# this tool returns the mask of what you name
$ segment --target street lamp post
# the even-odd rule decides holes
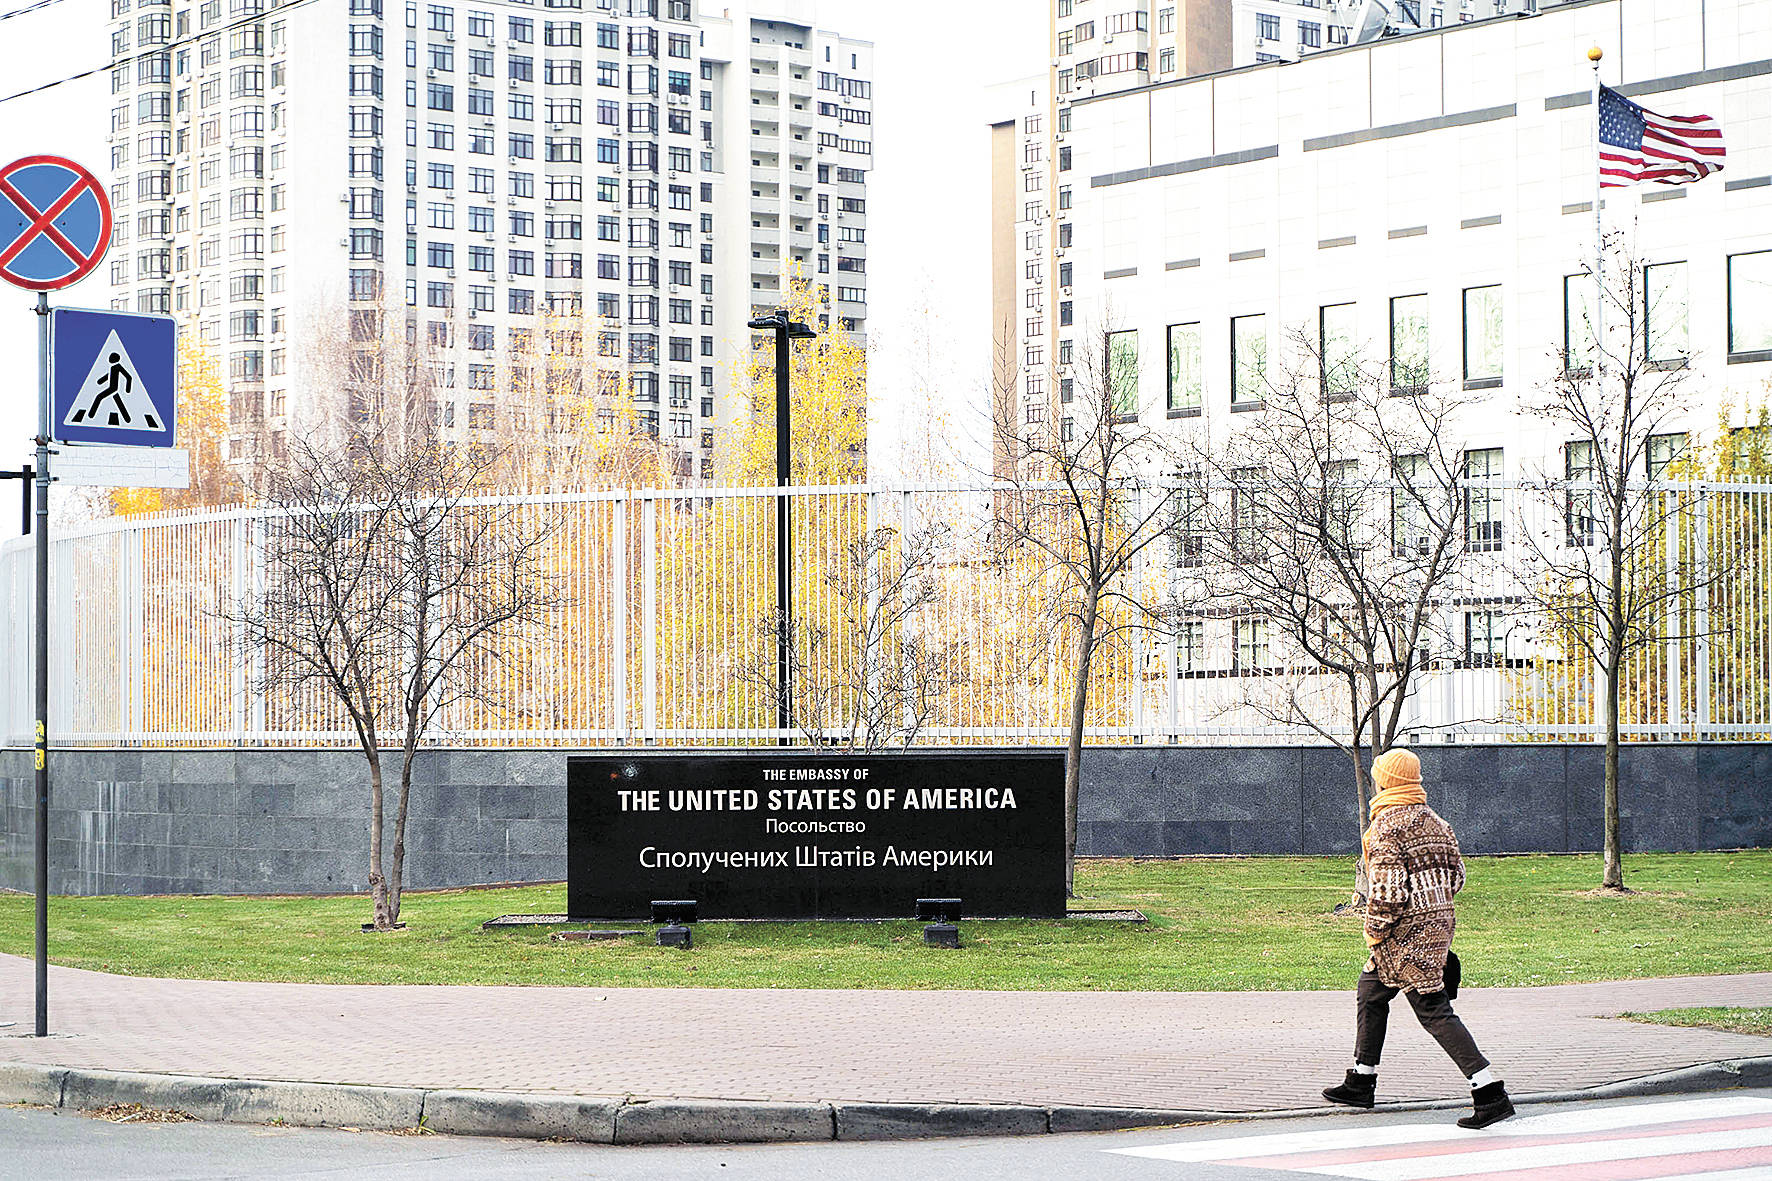
[[[812,339],[817,334],[806,324],[790,319],[785,308],[778,307],[773,313],[752,319],[747,326],[754,331],[775,333],[776,408],[775,423],[777,499],[777,556],[776,571],[778,618],[778,728],[782,731],[779,744],[788,745],[791,722],[791,622],[792,616],[791,567],[791,501],[785,490],[791,483],[790,440],[790,339]]]

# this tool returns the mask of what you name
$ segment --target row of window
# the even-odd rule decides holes
[[[1183,618],[1175,624],[1176,675],[1181,678],[1280,671],[1273,649],[1274,623],[1260,616],[1228,619],[1217,658],[1208,646],[1207,620]],[[1510,620],[1506,611],[1494,609],[1458,611],[1454,651],[1438,651],[1425,644],[1417,656],[1420,668],[1501,666],[1520,655],[1509,653]],[[1228,668],[1221,662],[1228,656]]]
[[[1729,255],[1726,268],[1727,306],[1725,333],[1729,361],[1772,360],[1772,250]],[[1641,284],[1641,326],[1635,346],[1646,364],[1671,367],[1685,364],[1691,350],[1686,262],[1647,265]],[[1460,372],[1466,389],[1492,388],[1503,383],[1503,295],[1499,284],[1461,290],[1462,343]],[[1388,300],[1388,379],[1394,392],[1420,391],[1430,380],[1428,317],[1429,296],[1411,293]],[[1361,378],[1361,352],[1356,303],[1320,306],[1314,342],[1326,396],[1352,394]],[[1230,317],[1230,406],[1257,406],[1266,398],[1269,378],[1269,316],[1260,313]],[[1174,323],[1166,327],[1165,406],[1172,413],[1196,412],[1204,404],[1206,381],[1201,322]],[[1591,367],[1595,348],[1595,283],[1590,275],[1565,276],[1562,349],[1567,367],[1577,371]],[[1121,414],[1136,414],[1140,406],[1138,330],[1115,331],[1108,336],[1108,375]],[[1072,363],[1071,341],[1060,341],[1058,362],[1062,366]],[[1044,362],[1040,345],[1029,344],[1029,367]],[[1068,323],[1069,304],[1061,304],[1061,323]]]

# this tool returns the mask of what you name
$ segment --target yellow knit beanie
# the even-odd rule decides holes
[[[1372,764],[1372,776],[1375,787],[1381,791],[1398,787],[1419,786],[1421,781],[1419,758],[1408,749],[1394,748],[1379,756]]]

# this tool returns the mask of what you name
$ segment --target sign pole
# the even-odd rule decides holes
[[[48,959],[47,928],[49,881],[49,778],[47,757],[48,689],[49,533],[49,440],[51,432],[51,408],[49,366],[50,338],[50,309],[46,292],[39,291],[37,302],[39,357],[39,426],[36,440],[35,489],[36,536],[35,691],[34,765],[35,780],[35,1036],[48,1036]]]

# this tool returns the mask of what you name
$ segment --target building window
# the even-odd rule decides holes
[[[1280,37],[1280,17],[1276,14],[1257,14],[1258,32],[1258,37],[1264,40],[1273,40],[1277,41]]]
[[[1464,661],[1467,666],[1484,667],[1500,665],[1505,662],[1506,652],[1505,615],[1496,609],[1464,612]]]
[[[1319,357],[1323,397],[1332,400],[1350,400],[1358,390],[1360,376],[1355,331],[1357,305],[1352,303],[1320,306],[1319,317]]]
[[[1391,518],[1391,535],[1393,555],[1400,558],[1425,557],[1429,553],[1424,500],[1426,492],[1425,479],[1430,470],[1425,456],[1416,454],[1395,457],[1392,466]]]
[[[1499,447],[1464,452],[1465,506],[1467,529],[1467,549],[1473,552],[1493,552],[1502,549],[1503,528],[1502,523],[1503,493],[1499,483],[1503,476],[1503,451]]]
[[[1299,42],[1300,46],[1306,48],[1321,48],[1322,40],[1321,24],[1317,22],[1306,22],[1302,21],[1298,23]]]
[[[1591,440],[1571,441],[1565,445],[1565,478],[1571,486],[1567,493],[1565,510],[1566,542],[1570,547],[1583,547],[1593,544],[1598,529],[1597,492],[1590,488],[1579,488],[1574,485],[1590,484],[1595,477],[1594,446]]]
[[[1466,288],[1463,293],[1463,378],[1467,389],[1495,387],[1501,384],[1503,371],[1502,344],[1502,302],[1500,285]]]
[[[1165,47],[1159,51],[1159,73],[1173,73],[1176,68],[1176,50],[1172,47]]]
[[[1194,322],[1167,326],[1167,371],[1166,404],[1168,411],[1198,410],[1203,404],[1203,368],[1200,323]]]
[[[1581,376],[1591,371],[1595,349],[1595,285],[1591,275],[1582,274],[1564,276],[1564,316],[1563,355],[1565,371],[1572,376]]]
[[[1422,392],[1427,385],[1428,367],[1427,295],[1392,297],[1390,304],[1390,363],[1392,390],[1393,394],[1410,394]]]
[[[1233,671],[1245,672],[1268,667],[1270,658],[1267,628],[1267,621],[1260,619],[1238,619],[1233,621]]]
[[[1669,466],[1685,456],[1689,439],[1685,432],[1654,435],[1649,437],[1646,455],[1646,474],[1650,480],[1663,479]]]
[[[1688,305],[1686,266],[1684,262],[1646,265],[1644,284],[1644,318],[1645,360],[1652,365],[1676,367],[1685,363],[1689,353]]]
[[[1138,375],[1138,347],[1136,330],[1123,330],[1107,333],[1105,362],[1109,396],[1114,415],[1123,419],[1136,419],[1139,410]]]
[[[1267,338],[1264,314],[1231,318],[1232,406],[1260,404],[1264,401],[1267,390]]]
[[[1729,363],[1772,360],[1772,250],[1730,256],[1728,260],[1728,339]]]

